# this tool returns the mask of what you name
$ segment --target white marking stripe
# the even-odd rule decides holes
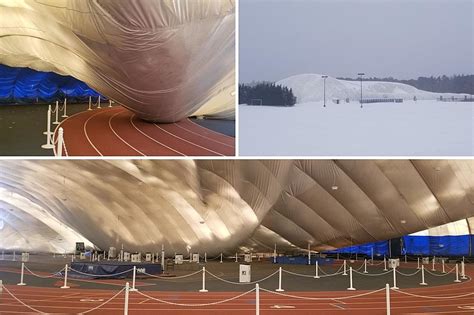
[[[191,119],[187,118],[188,121],[197,126],[203,129],[205,129],[205,130],[218,135],[229,138],[233,140],[234,140],[234,138],[230,136],[217,132],[202,126],[192,121]]]
[[[231,148],[234,148],[234,146],[224,143],[214,139],[201,134],[195,132],[191,130],[179,125],[180,124],[175,123],[173,124],[180,128],[194,134],[206,139],[210,140],[214,142],[218,143]],[[234,140],[235,142],[235,139]]]
[[[123,142],[133,150],[142,155],[142,156],[146,156],[146,155],[131,145],[118,135],[113,128],[111,124],[112,119],[116,116],[122,113],[123,112],[119,112],[110,117],[108,123],[109,127],[116,136]]]

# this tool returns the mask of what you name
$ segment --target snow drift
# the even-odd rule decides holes
[[[407,84],[377,81],[363,81],[363,98],[401,98],[405,100],[412,100],[415,96],[419,100],[433,100],[443,96],[443,98],[452,97],[463,97],[465,94],[443,93],[437,93],[420,90]],[[322,79],[320,74],[302,74],[289,77],[275,83],[292,89],[298,103],[315,102],[322,101],[324,96],[324,79]],[[352,101],[360,99],[360,81],[354,81],[340,80],[329,76],[326,80],[326,100],[337,99],[344,99],[348,98]]]

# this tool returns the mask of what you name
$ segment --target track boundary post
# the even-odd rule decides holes
[[[353,266],[349,267],[349,271],[350,287],[346,289],[348,290],[352,290],[350,291],[356,290],[353,286],[353,280],[352,267]]]
[[[47,129],[45,133],[43,134],[46,134],[47,138],[46,144],[42,145],[41,148],[46,149],[53,149],[54,147],[51,140],[52,133],[51,130],[51,105],[48,105],[47,118]]]
[[[111,108],[112,106],[112,101],[113,100],[109,99],[109,106],[107,107]]]
[[[202,288],[198,291],[204,293],[208,292],[208,289],[207,291],[205,284],[206,280],[205,273],[206,275],[206,271],[205,266],[203,266],[202,271]]]
[[[387,282],[385,287],[386,299],[386,315],[390,315],[391,314],[390,291],[390,287],[388,283]]]
[[[427,282],[426,284],[425,279],[424,266],[422,266],[421,271],[422,280],[420,284],[421,285],[427,285]]]
[[[205,252],[204,255],[204,262],[207,263],[207,252]]]
[[[96,108],[101,109],[101,98],[99,94],[98,99],[98,107]]]
[[[55,121],[53,123],[54,125],[58,125],[59,123],[59,108],[58,101],[56,101],[55,106]]]
[[[259,315],[260,313],[260,290],[259,285],[257,282],[255,287],[256,299],[256,315]],[[1,281],[0,283],[1,285]],[[1,290],[0,292],[1,294]]]
[[[282,267],[279,267],[279,284],[277,289],[275,290],[278,292],[284,292],[284,289],[282,289]]]
[[[91,96],[89,96],[89,98],[88,109],[86,110],[91,111],[92,110],[92,106],[91,108],[92,103]]]
[[[66,263],[65,268],[64,283],[62,287],[61,285],[61,289],[67,289],[71,288],[67,285],[68,273],[68,263],[67,265]]]
[[[347,264],[345,259],[343,262],[343,274],[341,275],[346,276],[347,276]]]
[[[458,283],[462,281],[460,280],[459,279],[459,267],[457,262],[455,266],[455,271],[456,277],[454,281],[456,283]]]
[[[362,273],[367,274],[368,273],[367,268],[367,259],[364,259],[364,272]]]
[[[315,265],[315,274],[314,278],[317,279],[321,278],[319,276],[319,263],[317,259],[316,258]]]
[[[24,268],[25,266],[23,261],[21,265],[21,270],[20,283],[16,284],[20,286],[24,286],[27,284],[25,283],[24,282]]]
[[[63,115],[61,117],[65,118],[68,117],[67,112],[67,100],[65,97],[64,102],[64,106],[63,104],[64,108]]]
[[[384,256],[384,267],[383,271],[388,271],[387,266],[387,261],[385,255]]]
[[[236,251],[235,256],[235,261],[237,264],[238,260],[238,255]]]
[[[221,251],[220,258],[220,263],[223,263],[223,255]]]
[[[445,268],[445,262],[443,258],[442,261],[442,273],[445,274],[446,273]]]
[[[124,307],[124,315],[128,315],[128,311],[129,297],[129,290],[130,292],[129,282],[126,282],[125,289]]]
[[[3,282],[0,278],[0,299],[3,291]]]
[[[417,260],[417,268],[419,271],[420,267],[420,257],[418,257]]]
[[[465,260],[461,261],[461,279],[466,280],[467,278],[465,274],[465,265],[464,261]]]
[[[60,127],[58,131],[58,135],[57,148],[56,152],[58,157],[62,157],[63,151],[64,133],[64,131],[62,127]]]
[[[136,284],[136,266],[134,266],[133,269],[132,286],[133,287],[129,289],[129,291],[134,292],[138,291],[138,288],[137,290],[135,286]]]
[[[432,263],[432,267],[431,271],[436,271],[435,266],[435,256],[433,256]]]
[[[392,289],[396,289],[395,290],[399,289],[399,287],[397,287],[396,270],[396,266],[394,266],[393,271],[393,285]]]

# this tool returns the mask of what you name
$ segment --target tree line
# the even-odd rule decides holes
[[[407,84],[415,87],[421,90],[440,93],[464,93],[474,95],[474,75],[456,75],[450,76],[442,75],[444,76],[418,77],[417,79],[403,80],[396,79],[392,77],[384,78],[371,77],[369,78],[363,78],[364,81],[383,81],[401,83]],[[357,81],[360,79],[346,78],[337,78],[339,79],[353,81]]]
[[[259,105],[282,106],[295,106],[297,99],[294,95],[292,90],[284,86],[278,85],[272,82],[254,82],[250,84],[239,84],[239,104]]]

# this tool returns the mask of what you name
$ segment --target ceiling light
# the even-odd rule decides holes
[[[336,185],[334,185],[330,188],[333,190],[338,190],[338,186]]]

